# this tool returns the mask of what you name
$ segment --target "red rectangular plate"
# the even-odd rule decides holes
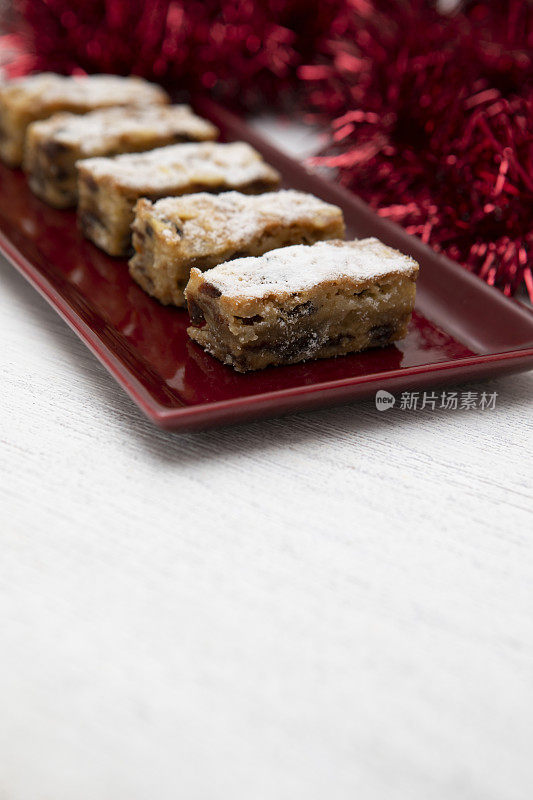
[[[349,237],[376,236],[387,244],[413,256],[421,265],[415,312],[407,338],[396,345],[348,356],[240,375],[202,351],[187,338],[188,317],[185,311],[163,306],[146,295],[129,277],[126,260],[109,258],[78,233],[74,213],[51,209],[32,195],[21,172],[0,166],[0,249],[16,268],[33,284],[83,340],[140,407],[157,424],[168,429],[191,429],[346,401],[374,393],[379,388],[395,391],[530,369],[533,365],[533,314],[388,221],[379,218],[365,203],[344,189],[319,177],[263,140],[243,122],[208,99],[195,102],[198,112],[211,119],[220,129],[224,140],[247,140],[282,174],[284,186],[312,193],[343,208]]]

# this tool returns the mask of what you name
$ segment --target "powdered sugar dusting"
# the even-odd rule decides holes
[[[182,190],[187,191],[191,186],[239,188],[255,181],[265,181],[275,186],[279,180],[278,172],[265,163],[260,155],[248,143],[240,142],[225,144],[208,142],[172,145],[137,154],[125,154],[110,158],[98,158],[81,161],[77,165],[96,179],[107,178],[119,186],[139,192],[154,193],[161,191],[178,192]]]
[[[33,101],[37,107],[63,104],[73,109],[78,106],[82,109],[104,106],[155,103],[168,103],[168,96],[161,87],[136,77],[124,77],[113,75],[66,76],[49,73],[39,73],[30,76],[12,80],[0,85],[0,94],[9,97],[10,101],[18,101],[23,104]]]
[[[278,225],[283,229],[298,225],[319,230],[342,222],[342,212],[336,207],[326,203],[312,195],[292,190],[288,190],[249,196],[236,192],[228,192],[218,195],[203,193],[159,200],[152,207],[150,213],[163,221],[176,223],[180,230],[180,240],[186,240],[191,256],[207,253],[230,247],[236,250],[243,250],[262,235],[268,227]],[[170,226],[170,236],[176,235]]]
[[[238,259],[220,265],[204,273],[204,279],[225,295],[234,298],[263,298],[271,295],[292,294],[309,290],[322,283],[345,279],[357,284],[391,275],[403,275],[415,278],[419,267],[414,260],[385,245],[374,237],[347,242],[338,240],[319,242],[311,246],[297,245],[271,251],[263,256]]]
[[[82,115],[67,113],[54,114],[51,118],[33,124],[32,135],[40,139],[51,139],[56,142],[78,148],[83,154],[104,154],[124,140],[137,144],[158,140],[164,144],[163,138],[179,135],[199,140],[216,138],[217,130],[211,123],[195,115],[188,105],[151,105],[144,106],[121,108],[114,107],[101,109]]]

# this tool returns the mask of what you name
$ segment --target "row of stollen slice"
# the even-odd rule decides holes
[[[171,105],[165,90],[138,78],[110,76],[65,77],[46,73],[12,81],[0,87],[0,157],[12,166],[23,165],[31,188],[41,199],[58,208],[78,207],[78,224],[85,236],[111,256],[133,255],[129,263],[131,275],[146,292],[164,304],[190,308],[190,337],[218,359],[240,371],[360,351],[369,347],[384,346],[403,337],[413,308],[418,264],[374,239],[346,243],[342,210],[311,195],[295,191],[279,191],[280,175],[246,142],[217,143],[218,129],[184,105]]]

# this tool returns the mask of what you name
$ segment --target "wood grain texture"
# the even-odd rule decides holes
[[[371,401],[202,433],[174,434],[158,431],[147,422],[94,358],[38,295],[4,261],[0,262],[0,472],[0,800],[354,800],[530,800],[533,784],[533,634],[530,373],[459,388],[499,392],[496,411],[376,412]]]

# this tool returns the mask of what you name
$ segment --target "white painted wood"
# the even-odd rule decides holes
[[[175,435],[154,429],[74,335],[11,267],[0,263],[0,800],[341,800],[530,800],[533,786],[533,553],[531,515],[531,373],[457,388],[499,392],[495,411],[376,412],[371,401],[201,433]]]

